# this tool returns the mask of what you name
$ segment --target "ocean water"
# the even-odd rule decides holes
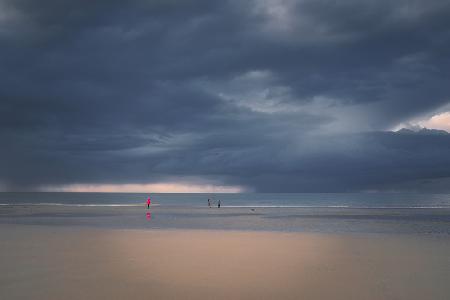
[[[281,231],[294,232],[404,234],[436,235],[450,237],[450,195],[446,194],[354,193],[302,194],[168,194],[119,193],[0,193],[0,225],[30,225],[75,226],[129,229],[204,229]],[[147,209],[146,200],[149,195],[152,199],[152,209]],[[207,208],[207,198],[212,200],[213,207]],[[217,208],[217,203],[220,199],[222,208]]]
[[[223,208],[253,207],[270,208],[381,208],[396,208],[427,209],[450,208],[450,194],[427,194],[405,193],[228,193],[224,194],[196,193],[152,193],[148,194],[140,193],[64,193],[54,192],[50,193],[40,192],[19,192],[15,193],[3,192],[0,196],[0,205],[22,205],[26,204],[37,205],[89,206],[141,206],[150,195],[153,204],[165,207],[203,207],[207,205],[207,198],[211,199],[213,206],[220,200]]]

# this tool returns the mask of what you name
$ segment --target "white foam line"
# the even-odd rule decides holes
[[[21,204],[15,203],[0,203],[0,206],[57,206],[78,207],[142,207],[146,207],[146,204],[75,204],[53,203],[19,203]],[[151,204],[150,207],[159,206],[159,204]]]
[[[450,209],[450,206],[412,206],[406,207],[398,206],[394,207],[386,206],[374,206],[372,207],[340,205],[320,206],[294,205],[222,205],[221,208],[337,208],[360,209]],[[0,203],[0,206],[56,206],[79,207],[146,207],[146,204],[75,204],[53,203]],[[155,204],[150,204],[150,207],[161,206],[161,204]],[[186,207],[195,207],[193,208],[204,207],[202,206],[188,206]],[[165,207],[175,207],[178,205],[169,205]]]
[[[350,206],[314,206],[296,205],[224,205],[220,207],[229,208],[350,208]]]
[[[399,206],[397,207],[381,206],[377,207],[351,206],[344,205],[320,206],[316,206],[294,205],[284,205],[286,206],[280,205],[223,205],[220,207],[227,208],[340,208],[363,209],[437,209],[450,208],[450,206],[417,206],[403,207]]]

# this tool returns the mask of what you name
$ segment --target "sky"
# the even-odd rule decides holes
[[[450,2],[446,0],[413,1],[359,0],[330,1],[326,0],[175,1],[171,0],[120,1],[108,0],[0,0],[0,191],[251,192],[450,192],[450,11]]]

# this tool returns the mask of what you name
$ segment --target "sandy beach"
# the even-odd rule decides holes
[[[0,299],[7,299],[448,299],[450,292],[448,281],[450,277],[450,238],[418,237],[413,235],[367,236],[327,234],[206,230],[142,230],[24,225],[4,225],[0,225]]]

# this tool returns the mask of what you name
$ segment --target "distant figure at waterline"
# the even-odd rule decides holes
[[[147,208],[148,210],[151,204],[151,201],[150,197],[148,197],[147,202]]]
[[[218,204],[218,208],[222,207],[221,206],[221,201],[219,199]]]

